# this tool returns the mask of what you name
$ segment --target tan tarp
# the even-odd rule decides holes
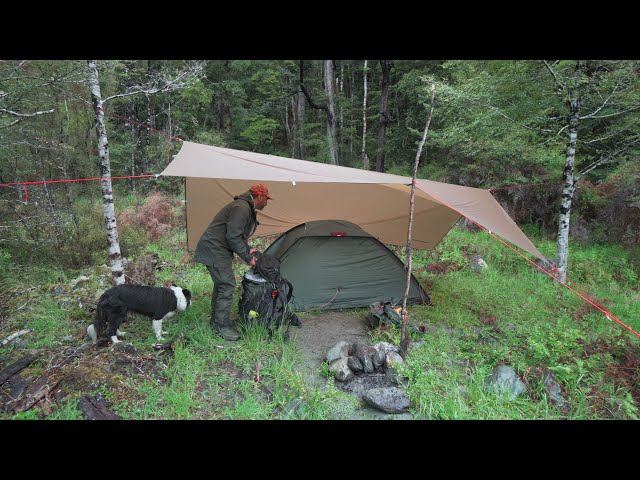
[[[265,183],[273,198],[262,212],[258,212],[259,227],[254,236],[282,233],[299,224],[313,220],[342,219],[355,223],[385,244],[406,245],[407,237],[411,178],[388,174],[251,152],[184,142],[180,151],[160,175],[186,177],[187,231],[189,249],[194,249],[200,236],[216,213],[235,196],[247,190],[254,183]],[[412,246],[418,249],[432,249],[463,215],[538,258],[544,258],[487,190],[465,187],[419,179],[416,184]]]

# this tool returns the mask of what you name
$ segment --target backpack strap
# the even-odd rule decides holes
[[[287,302],[288,303],[291,299],[293,291],[293,287],[291,283],[286,279],[282,277],[280,278],[288,285]]]

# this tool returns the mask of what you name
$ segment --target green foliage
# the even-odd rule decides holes
[[[0,247],[0,280],[4,284],[5,280],[10,274],[10,268],[12,264],[12,261],[10,252]]]
[[[274,130],[279,127],[277,123],[274,119],[267,118],[261,115],[257,115],[253,116],[250,116],[248,120],[249,125],[240,135],[248,141],[252,149],[263,149],[272,145],[273,136]]]

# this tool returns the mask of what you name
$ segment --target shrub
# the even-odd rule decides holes
[[[173,224],[177,223],[180,219],[176,219],[172,211],[172,205],[170,201],[166,196],[159,192],[154,192],[149,195],[144,203],[135,205],[127,208],[120,213],[118,220],[119,224],[124,227],[131,226],[142,228],[146,233],[149,239],[153,241],[169,233]]]

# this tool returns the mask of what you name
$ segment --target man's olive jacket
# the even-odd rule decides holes
[[[210,266],[214,265],[213,258],[223,252],[234,252],[247,263],[251,262],[248,240],[259,224],[256,217],[256,212],[251,195],[249,191],[234,197],[233,201],[228,204],[218,212],[200,238],[195,251],[195,261]]]

